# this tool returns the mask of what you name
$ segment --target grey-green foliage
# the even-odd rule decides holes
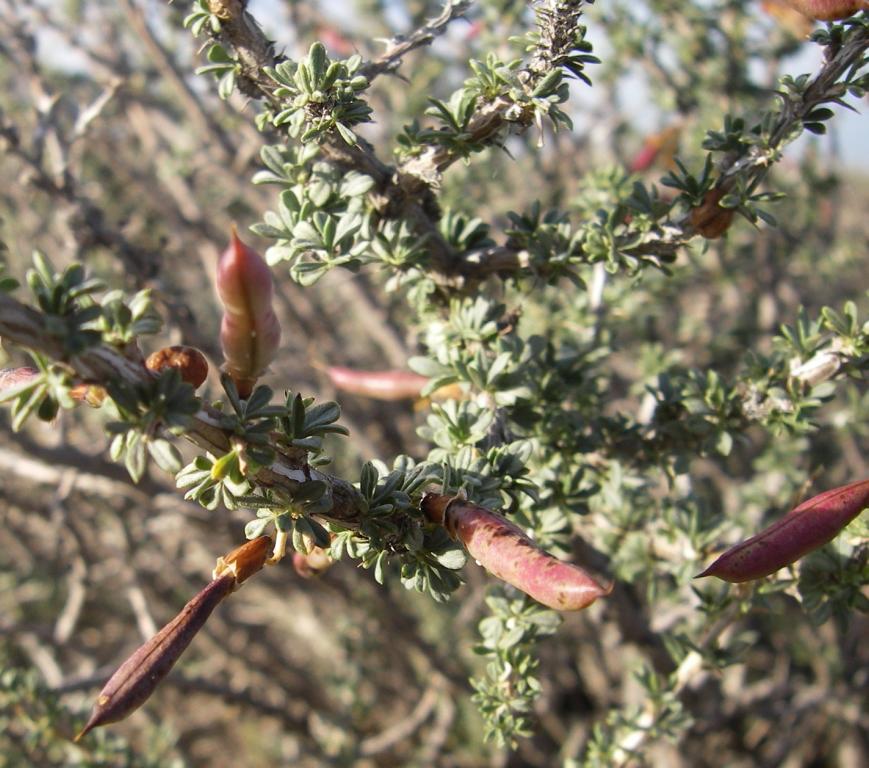
[[[463,583],[457,572],[465,563],[464,551],[446,534],[443,528],[428,526],[417,505],[421,489],[440,478],[437,465],[426,463],[416,464],[410,457],[400,456],[395,461],[391,470],[379,463],[368,462],[362,469],[359,488],[367,508],[365,519],[358,530],[351,530],[335,524],[330,526],[335,536],[331,548],[332,555],[338,560],[345,554],[359,560],[363,568],[372,568],[376,582],[383,583],[391,566],[397,566],[397,574],[405,588],[425,593],[442,602]]]
[[[152,738],[146,751],[105,730],[97,732],[86,744],[73,744],[69,738],[77,722],[81,721],[84,713],[72,710],[60,703],[59,696],[41,681],[36,670],[13,665],[6,649],[0,649],[0,730],[5,735],[4,749],[0,757],[0,768],[18,768],[22,766],[38,766],[48,768],[77,765],[93,768],[117,768],[134,765],[147,768],[181,768],[183,762],[172,754],[171,745],[163,738]]]
[[[369,121],[372,108],[356,94],[368,89],[368,79],[357,73],[363,61],[357,54],[344,61],[331,61],[322,43],[314,42],[305,58],[296,63],[287,60],[265,69],[265,73],[278,85],[273,94],[281,106],[262,112],[258,119],[261,126],[268,122],[277,127],[286,126],[290,136],[304,143],[317,140],[334,130],[348,145],[355,145],[358,139],[352,129],[355,125]]]
[[[228,378],[216,421],[231,443],[222,455],[201,454],[177,473],[176,483],[203,506],[256,509],[246,531],[251,538],[274,528],[303,553],[314,543],[358,561],[380,584],[392,579],[443,602],[460,586],[465,553],[443,528],[420,512],[421,493],[432,488],[505,512],[546,549],[570,556],[576,535],[649,611],[673,612],[666,632],[654,632],[675,672],[639,665],[640,706],[614,710],[586,745],[587,765],[623,764],[649,739],[685,737],[692,725],[683,693],[692,669],[718,670],[745,660],[752,638],[740,631],[722,640],[720,632],[751,612],[770,613],[785,598],[798,601],[815,623],[865,609],[866,548],[845,537],[803,562],[794,582],[783,575],[745,592],[691,579],[713,550],[757,527],[770,509],[784,510],[816,463],[818,431],[861,430],[869,403],[852,385],[865,378],[869,337],[854,300],[836,308],[782,309],[791,320],[776,336],[767,329],[698,329],[677,318],[681,294],[716,292],[691,281],[751,271],[755,257],[746,243],[776,223],[767,207],[779,198],[768,171],[801,132],[822,133],[836,106],[865,95],[867,16],[819,30],[813,36],[832,62],[843,51],[858,51],[842,70],[817,83],[810,76],[784,77],[769,103],[749,77],[743,39],[706,22],[714,4],[653,3],[647,19],[624,2],[604,11],[615,51],[654,56],[667,34],[684,36],[672,52],[678,71],[653,58],[651,71],[686,115],[708,104],[702,85],[732,77],[749,104],[742,115],[726,115],[660,181],[675,197],[611,163],[538,202],[522,192],[520,206],[448,193],[444,174],[457,159],[465,161],[466,180],[523,130],[542,139],[544,127],[570,127],[568,79],[588,81],[587,66],[596,62],[579,19],[585,3],[554,0],[534,4],[534,29],[461,68],[446,91],[411,116],[395,140],[394,169],[379,160],[353,129],[372,118],[361,57],[332,62],[319,42],[299,62],[279,57],[264,74],[258,125],[288,138],[263,149],[255,183],[276,187],[276,201],[253,231],[273,242],[267,257],[273,265],[287,263],[293,279],[308,286],[334,267],[374,269],[406,302],[422,347],[409,365],[427,378],[432,404],[418,431],[431,446],[425,458],[366,463],[359,476],[360,517],[351,524],[321,523],[331,504],[329,484],[311,474],[325,460],[323,437],[343,431],[335,403],[316,404],[293,391],[277,406],[267,386],[241,401]],[[528,734],[539,689],[535,645],[557,628],[558,615],[508,592],[488,599],[478,649],[488,667],[473,683],[489,736],[502,745]],[[40,258],[29,280],[50,336],[71,356],[101,342],[123,345],[155,326],[144,297],[127,303],[114,295],[101,306],[79,267],[57,274]],[[110,406],[118,411],[113,452],[137,478],[145,470],[145,448],[174,472],[178,463],[161,434],[182,432],[198,402],[172,373],[137,391],[109,386]],[[224,98],[241,82],[239,63],[208,3],[196,0],[186,25],[209,38],[206,72],[216,75]],[[67,368],[37,357],[38,373],[24,390],[14,390],[16,427],[33,410],[51,418],[56,403],[69,404]],[[690,218],[712,193],[717,207],[738,212],[759,230],[738,230],[731,249],[699,247]],[[291,491],[259,486],[256,477],[280,456],[299,466]],[[721,51],[722,40],[731,46],[728,68],[690,60],[691,50]],[[524,15],[514,4],[488,3],[486,12],[501,11],[518,28]],[[709,476],[740,477],[727,500]],[[667,28],[675,13],[689,30]],[[632,23],[654,32],[649,38],[632,31]],[[839,403],[835,420],[824,408]]]
[[[491,595],[486,601],[490,613],[480,623],[479,629],[481,641],[473,650],[487,660],[486,675],[471,681],[476,693],[473,698],[486,722],[486,736],[502,747],[507,744],[515,747],[516,739],[534,733],[530,714],[534,702],[540,692],[540,682],[536,675],[539,663],[533,651],[536,640],[556,632],[561,622],[558,613],[543,608],[524,597],[510,599],[501,595]]]

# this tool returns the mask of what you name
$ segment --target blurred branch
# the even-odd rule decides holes
[[[439,16],[407,35],[399,35],[390,40],[386,41],[386,51],[376,59],[366,64],[360,69],[360,73],[371,81],[380,74],[392,73],[400,66],[402,57],[414,50],[423,46],[431,44],[436,37],[443,34],[451,22],[464,16],[472,4],[469,0],[447,0]]]
[[[366,738],[361,741],[358,748],[359,754],[365,757],[370,757],[386,751],[398,743],[408,738],[422,726],[435,709],[444,693],[442,689],[442,680],[438,677],[426,689],[423,695],[409,714],[380,733]]]
[[[227,134],[203,106],[200,99],[181,75],[160,41],[155,37],[142,11],[133,0],[121,0],[120,4],[131,29],[139,36],[146,48],[152,61],[159,71],[163,79],[173,87],[184,108],[185,116],[192,120],[200,137],[213,137],[222,151],[224,158],[235,158],[238,149]]]

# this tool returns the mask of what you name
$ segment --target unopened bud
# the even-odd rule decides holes
[[[277,352],[280,342],[281,330],[272,306],[272,277],[269,267],[256,251],[244,244],[233,229],[231,243],[221,256],[217,272],[216,287],[224,309],[220,335],[226,370],[235,384],[241,397],[248,397],[258,379],[267,368]]]
[[[334,561],[325,549],[314,545],[307,554],[303,554],[297,551],[293,553],[292,560],[293,568],[300,577],[307,579],[315,577],[320,575],[333,565]]]

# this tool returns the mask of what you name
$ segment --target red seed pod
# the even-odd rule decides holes
[[[272,307],[272,277],[268,265],[256,252],[241,241],[233,228],[231,243],[220,259],[217,272],[216,287],[224,309],[221,327],[220,339],[225,361],[225,368],[235,383],[242,398],[249,396],[256,382],[274,358],[280,343],[281,329]]]
[[[111,677],[100,692],[89,719],[74,741],[78,741],[94,728],[124,719],[148,699],[204,624],[218,603],[233,591],[236,585],[236,578],[228,572],[212,581],[191,600],[184,607],[178,615],[132,654]]]
[[[764,577],[797,560],[830,541],[869,504],[869,479],[827,491],[804,502],[758,534],[729,549],[697,577],[716,576],[729,582],[738,583]]]
[[[205,380],[208,373],[208,364],[206,359],[200,351],[190,346],[175,345],[173,346],[165,347],[153,353],[146,359],[145,364],[149,371],[158,373],[167,368],[174,368],[178,370],[183,381],[191,384],[196,390]]]
[[[641,148],[628,162],[628,169],[633,173],[640,173],[649,169],[654,165],[668,169],[673,163],[673,158],[678,147],[679,141],[683,128],[682,123],[676,123],[646,137]]]
[[[720,207],[719,202],[727,192],[722,188],[713,188],[706,193],[701,204],[692,210],[690,216],[690,224],[696,232],[707,239],[716,239],[722,236],[731,225],[735,213],[735,209]]]
[[[317,546],[313,546],[310,552],[303,554],[297,551],[293,551],[292,562],[293,568],[300,577],[307,579],[322,575],[329,568],[336,562],[330,557],[327,550]]]
[[[580,567],[559,560],[542,550],[518,527],[501,516],[487,509],[461,499],[438,494],[425,494],[420,507],[429,519],[444,526],[452,537],[459,539],[478,563],[495,576],[524,592],[547,607],[562,611],[581,610],[612,591],[612,584],[606,589]]]
[[[806,17],[821,21],[832,21],[845,19],[862,10],[869,10],[869,0],[785,0],[785,2]]]

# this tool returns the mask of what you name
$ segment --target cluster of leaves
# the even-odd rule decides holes
[[[230,376],[222,375],[221,381],[231,410],[227,410],[223,402],[214,403],[220,414],[216,423],[229,435],[229,450],[220,456],[200,455],[177,473],[176,480],[178,487],[188,489],[184,498],[194,500],[207,509],[214,509],[221,504],[230,509],[253,507],[259,509],[257,519],[249,524],[246,532],[250,539],[262,535],[269,524],[274,523],[279,531],[290,532],[294,518],[330,508],[329,486],[321,480],[309,479],[299,482],[291,496],[274,489],[264,489],[257,494],[254,479],[260,469],[270,467],[279,452],[296,463],[309,467],[327,464],[330,460],[323,452],[323,438],[330,434],[347,435],[346,427],[337,424],[341,410],[334,401],[315,405],[312,398],[304,398],[298,393],[287,391],[283,405],[272,404],[274,392],[267,386],[257,386],[247,400],[241,400]],[[321,527],[310,521],[318,541],[328,545],[328,538]]]
[[[538,639],[556,632],[561,622],[558,613],[543,608],[524,597],[510,599],[500,595],[491,595],[485,600],[490,613],[479,623],[481,641],[473,650],[487,660],[486,677],[471,680],[475,691],[474,700],[486,722],[487,736],[500,745],[510,744],[514,747],[516,738],[532,734],[530,715],[533,703],[540,693],[540,684],[535,674],[539,663],[532,650]]]
[[[368,462],[362,469],[359,486],[366,507],[365,518],[358,530],[350,530],[335,524],[330,525],[334,538],[330,552],[338,560],[345,554],[360,561],[363,568],[371,568],[377,583],[384,583],[390,565],[398,565],[397,574],[405,588],[425,593],[441,603],[463,583],[457,572],[464,566],[466,557],[463,549],[450,539],[443,528],[428,524],[419,509],[419,500],[423,488],[439,479],[436,466],[426,462],[417,464],[407,456],[398,456],[391,470],[379,462]]]
[[[310,144],[297,151],[269,145],[260,152],[266,168],[254,176],[254,184],[276,184],[282,187],[277,210],[265,212],[263,222],[251,228],[256,234],[277,241],[265,253],[270,265],[289,261],[291,277],[302,285],[311,285],[331,269],[340,266],[357,270],[368,249],[371,236],[371,219],[365,203],[365,195],[373,186],[372,178],[356,172],[341,173],[331,164],[317,160],[316,145]]]
[[[368,79],[358,72],[363,60],[357,54],[344,61],[330,61],[323,44],[316,41],[311,47],[307,56],[298,62],[284,61],[264,72],[278,85],[273,94],[280,102],[280,108],[267,109],[257,117],[260,128],[269,123],[276,127],[287,126],[288,134],[303,143],[321,140],[334,131],[349,145],[355,145],[358,140],[351,126],[370,121],[371,108],[357,95],[369,87]]]
[[[193,415],[199,410],[200,404],[192,386],[182,380],[178,370],[169,368],[149,383],[134,387],[121,382],[112,382],[106,387],[109,395],[105,407],[114,411],[115,420],[109,422],[106,428],[113,437],[110,448],[110,455],[114,461],[123,461],[132,479],[137,482],[144,476],[149,454],[165,472],[178,472],[182,463],[180,452],[164,433],[177,436],[183,433]]]
[[[33,256],[34,267],[27,272],[27,283],[39,308],[45,336],[59,345],[63,359],[68,360],[103,342],[121,350],[135,347],[139,336],[159,332],[161,320],[152,303],[150,291],[144,289],[128,299],[120,290],[108,291],[99,299],[95,294],[105,288],[101,280],[87,276],[82,264],[72,263],[60,274],[43,254],[36,252]],[[193,390],[179,394],[176,390],[181,381],[166,379],[151,392],[123,393],[116,381],[115,390],[122,403],[120,417],[128,422],[139,422],[135,429],[115,426],[113,432],[120,437],[113,442],[112,454],[118,459],[125,455],[131,475],[137,480],[144,470],[145,444],[162,466],[173,467],[177,464],[176,451],[167,441],[154,439],[157,427],[165,419],[170,428],[180,428],[186,416],[193,412],[189,400]],[[45,421],[52,421],[60,407],[68,409],[76,405],[71,392],[73,371],[66,363],[50,361],[44,354],[31,352],[38,373],[3,393],[1,402],[12,401],[12,429],[19,430],[29,416],[34,415]],[[4,278],[4,290],[10,292],[18,286],[12,278]],[[148,418],[140,414],[153,399],[156,410]],[[149,439],[139,442],[147,434]]]

